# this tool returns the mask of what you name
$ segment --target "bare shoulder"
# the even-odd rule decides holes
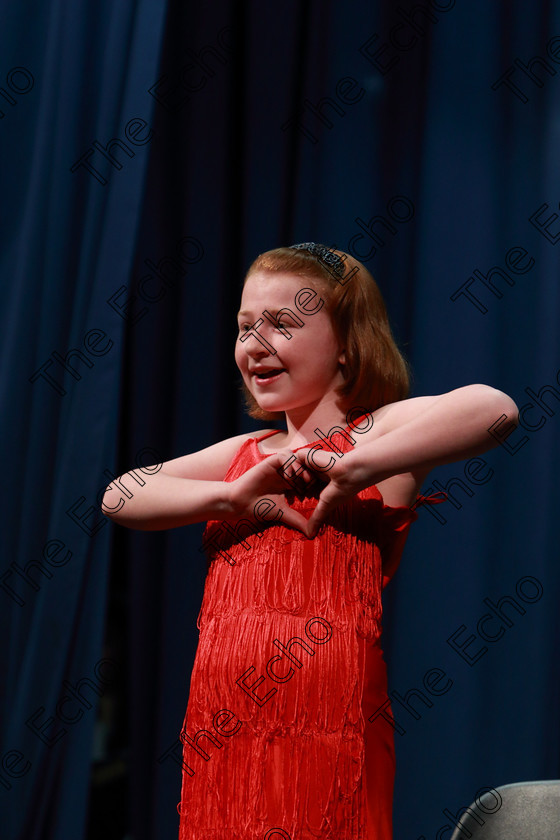
[[[424,396],[406,399],[380,407],[370,415],[371,424],[369,429],[356,440],[356,447],[369,443],[411,421],[434,404],[439,399],[439,395],[434,396]],[[426,471],[417,471],[393,475],[376,485],[382,496],[385,504],[390,507],[411,507],[416,500],[418,493],[427,473]]]
[[[462,414],[472,422],[473,415],[484,418],[498,415],[504,412],[514,420],[517,412],[517,407],[511,398],[502,392],[490,386],[479,383],[459,387],[447,393],[430,396],[421,396],[402,400],[383,406],[371,413],[369,427],[362,432],[356,442],[356,448],[380,439],[383,435],[394,432],[410,424],[427,412],[432,417],[431,409],[440,401],[445,400],[454,421],[447,422],[445,411],[433,413],[434,420],[425,425],[432,428],[432,436],[439,435],[446,438],[449,443],[455,433],[454,429],[457,425],[456,418]],[[432,468],[427,466],[408,473],[396,474],[382,481],[377,485],[386,503],[391,506],[410,505],[415,501],[416,493]],[[486,419],[482,423],[487,430]],[[459,460],[456,452],[453,460]],[[413,425],[409,428],[414,430],[417,426]]]
[[[382,495],[384,504],[390,507],[412,507],[416,500],[422,483],[421,477],[409,472],[392,476],[380,482],[375,485]]]
[[[372,412],[371,417],[373,421],[372,428],[363,435],[363,439],[366,443],[369,438],[371,440],[412,420],[424,411],[432,406],[442,395],[435,395],[433,396],[422,396],[401,400],[381,407]]]
[[[514,419],[517,413],[517,407],[511,398],[503,392],[491,386],[480,383],[476,383],[458,387],[446,393],[430,396],[421,396],[402,400],[382,406],[371,414],[373,421],[370,428],[363,436],[364,440],[373,439],[413,420],[443,398],[453,396],[453,403],[454,409],[460,408],[469,411],[474,404],[479,411],[487,406],[498,413],[504,411]]]
[[[222,481],[235,454],[247,440],[264,435],[273,429],[264,429],[234,436],[195,452],[164,462],[161,472],[178,477],[200,480],[209,480]]]
[[[424,396],[406,399],[385,405],[367,414],[368,423],[366,428],[360,429],[364,424],[360,422],[350,430],[355,436],[355,443],[357,447],[367,444],[413,420],[433,405],[441,396]]]

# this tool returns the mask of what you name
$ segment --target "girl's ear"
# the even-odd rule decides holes
[[[342,350],[339,356],[339,364],[345,364],[346,362],[345,354],[345,350]]]

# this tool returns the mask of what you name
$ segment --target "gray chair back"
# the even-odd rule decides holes
[[[464,812],[460,817],[450,840],[512,840],[560,840],[560,780],[515,783],[492,789],[486,788]]]

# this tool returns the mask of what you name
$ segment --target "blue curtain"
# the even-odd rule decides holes
[[[137,482],[126,487],[138,493],[146,467],[259,425],[244,416],[234,361],[235,315],[244,270],[262,250],[295,241],[317,240],[349,251],[365,262],[381,285],[396,333],[414,371],[414,396],[483,381],[510,394],[521,408],[521,426],[510,437],[498,416],[492,433],[500,445],[480,458],[433,470],[423,492],[447,489],[449,501],[437,507],[421,509],[385,599],[385,646],[396,725],[395,838],[450,837],[458,812],[482,791],[508,782],[559,777],[558,539],[555,532],[555,476],[559,473],[560,349],[558,116],[560,103],[560,3],[26,3],[3,10],[0,30],[2,461],[5,466],[0,611],[2,618],[0,820],[8,840],[135,839],[173,838],[178,826],[179,738],[195,647],[206,562],[200,550],[202,526],[149,534],[114,528],[99,513],[100,490],[116,475],[136,467]],[[105,824],[96,791],[102,789],[104,769],[120,782],[113,789],[120,822]],[[89,795],[92,760],[113,754],[111,765],[95,764],[101,774]]]
[[[157,76],[166,7],[150,2],[63,2],[3,4],[1,33],[2,235],[2,461],[6,472],[3,484],[2,621],[2,766],[0,778],[3,837],[10,838],[80,838],[85,834],[96,704],[122,677],[122,666],[102,645],[108,587],[110,528],[99,513],[98,494],[117,458],[125,321],[106,302],[131,274],[138,242],[152,131],[153,99],[147,91]]]

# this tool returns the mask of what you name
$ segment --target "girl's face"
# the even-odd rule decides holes
[[[246,280],[238,315],[239,333],[235,351],[235,359],[246,385],[262,409],[272,412],[283,411],[306,415],[320,404],[333,403],[340,399],[334,390],[345,382],[341,367],[344,363],[344,348],[339,347],[325,303],[321,304],[321,283],[308,278],[284,273],[255,272]],[[291,311],[279,316],[278,323],[271,323],[284,308]],[[316,291],[315,297],[310,292],[303,289]]]

